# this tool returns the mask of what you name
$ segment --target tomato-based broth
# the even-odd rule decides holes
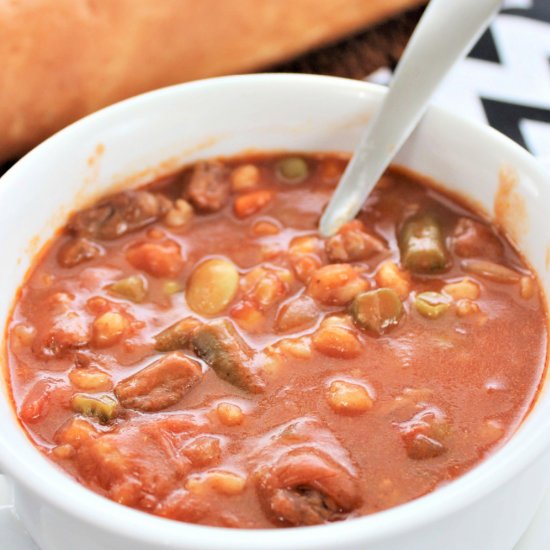
[[[383,177],[357,217],[328,239],[317,233],[318,219],[347,163],[343,155],[313,155],[260,155],[202,162],[142,188],[114,194],[75,214],[46,250],[24,284],[8,328],[8,364],[14,403],[21,423],[38,449],[88,488],[119,503],[169,518],[208,525],[253,528],[313,525],[371,514],[425,495],[471,469],[512,435],[535,399],[546,361],[546,316],[537,279],[502,234],[471,210],[405,171],[393,167]]]

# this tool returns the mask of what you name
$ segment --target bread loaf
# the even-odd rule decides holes
[[[63,126],[97,109],[129,96],[166,85],[210,76],[253,71],[338,39],[410,7],[424,3],[420,0],[0,0],[0,161],[21,154]]]

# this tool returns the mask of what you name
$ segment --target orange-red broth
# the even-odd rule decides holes
[[[421,497],[469,470],[510,437],[534,401],[546,361],[545,313],[535,278],[507,240],[467,207],[426,185],[419,177],[392,168],[382,179],[358,217],[363,231],[384,245],[364,259],[348,262],[366,289],[394,285],[404,305],[401,319],[380,334],[357,326],[349,316],[348,303],[327,304],[313,298],[314,321],[283,333],[275,331],[277,313],[297,296],[311,294],[315,268],[330,265],[323,242],[316,234],[318,219],[347,161],[338,155],[305,155],[309,175],[297,184],[285,180],[280,171],[281,155],[224,159],[221,173],[226,191],[218,212],[200,213],[201,195],[194,196],[192,219],[181,227],[167,226],[167,214],[115,239],[90,239],[102,254],[67,268],[59,265],[60,250],[74,239],[74,226],[52,240],[23,286],[9,325],[9,373],[15,409],[32,442],[47,456],[86,487],[124,504],[173,519],[211,525],[254,528],[322,523],[373,513]],[[116,416],[106,421],[74,411],[74,394],[116,399],[113,387],[164,355],[154,350],[156,334],[188,315],[208,323],[219,317],[230,319],[249,346],[260,353],[250,367],[264,385],[257,393],[246,391],[223,379],[203,361],[198,360],[204,375],[175,402],[163,410],[142,410],[117,405]],[[419,211],[430,211],[440,222],[448,251],[448,267],[435,274],[408,274],[400,266],[400,252],[396,238],[405,219]],[[240,288],[221,313],[210,317],[198,315],[186,305],[185,288],[194,267],[208,256],[230,259],[239,270]],[[176,257],[168,255],[168,271],[149,265],[150,257],[129,263],[127,253],[134,243],[159,243],[169,239],[179,245]],[[462,262],[480,257],[514,270],[516,281],[503,283],[465,270]],[[141,304],[113,294],[106,286],[130,275],[140,275],[149,287]],[[93,321],[107,311],[119,312],[127,322],[114,341],[101,341],[94,333]],[[448,308],[439,318],[424,318],[415,306],[415,296],[424,291],[444,292]],[[186,195],[192,167],[147,187],[173,200]],[[479,289],[479,296],[462,302],[445,294],[443,286],[466,278]],[[270,279],[265,273],[278,273],[277,290],[257,308],[254,281]],[[479,234],[459,245],[453,235],[462,217],[483,225]],[[317,337],[323,317],[341,315],[336,333]],[[241,218],[235,214],[235,200],[259,190],[270,192],[261,199],[241,199]],[[100,373],[101,384],[90,390],[80,373]],[[340,401],[331,401],[341,388],[354,390]],[[263,265],[264,271],[247,283],[247,274]],[[177,353],[196,358],[190,347]],[[386,276],[379,275],[385,262]]]

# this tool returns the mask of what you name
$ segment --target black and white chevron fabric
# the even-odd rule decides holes
[[[507,0],[488,31],[484,34],[466,59],[459,63],[447,78],[434,99],[435,103],[474,119],[488,123],[529,150],[550,168],[550,0]],[[385,84],[388,79],[389,73],[379,71],[367,79]]]

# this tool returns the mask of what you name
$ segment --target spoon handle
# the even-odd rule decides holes
[[[439,84],[457,60],[466,54],[488,25],[502,0],[431,0],[415,30],[400,61],[383,104],[370,122],[346,170],[321,219],[319,228],[322,235],[327,236],[334,234],[343,224],[356,216],[376,183],[395,155],[411,133],[428,107],[429,101]]]

